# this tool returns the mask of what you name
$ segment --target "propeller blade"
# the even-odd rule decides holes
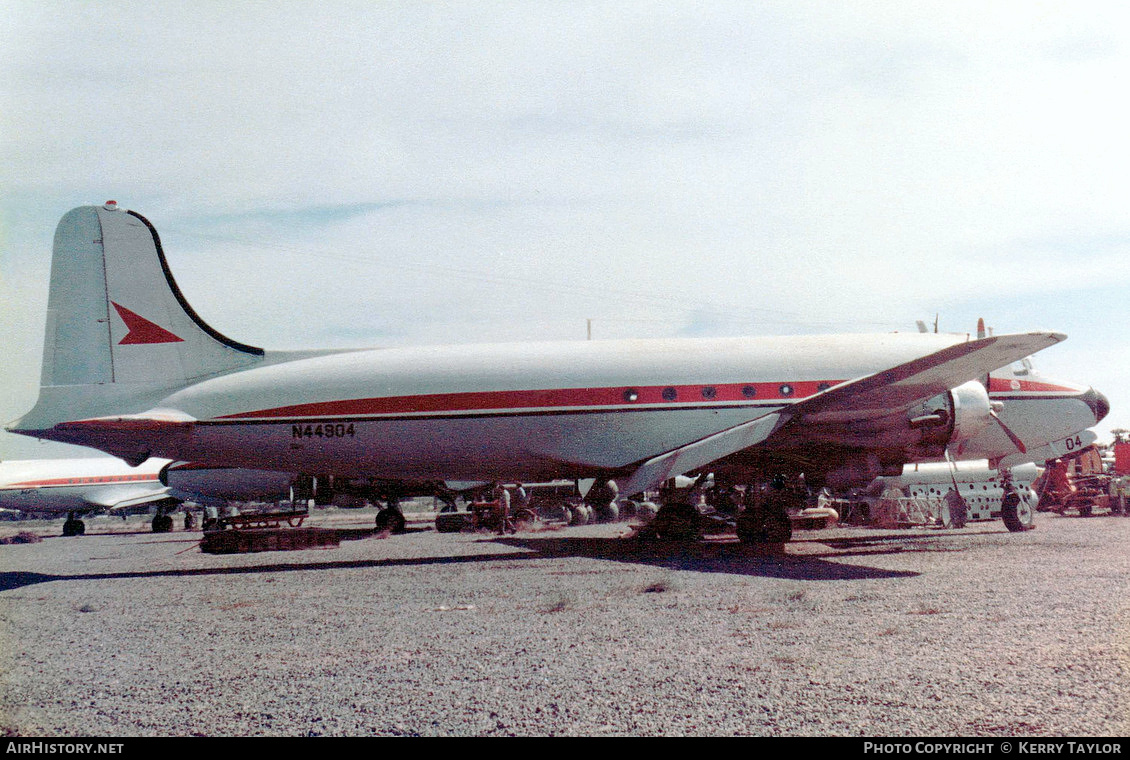
[[[989,414],[998,424],[1002,430],[1010,440],[1017,448],[1022,453],[1027,453],[1027,449],[1020,438],[1004,423],[995,410],[990,410]]]

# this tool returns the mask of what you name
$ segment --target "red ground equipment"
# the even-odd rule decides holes
[[[1110,497],[1111,476],[1103,471],[1101,456],[1097,446],[1090,445],[1069,456],[1046,462],[1044,474],[1032,485],[1039,495],[1038,511],[1053,512],[1063,515],[1090,516],[1097,510],[1108,510],[1113,514],[1120,514],[1119,501]],[[1130,466],[1130,449],[1125,455]]]

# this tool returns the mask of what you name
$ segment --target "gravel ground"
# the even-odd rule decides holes
[[[502,539],[486,534],[439,534],[429,530],[343,542],[338,549],[214,556],[198,552],[199,533],[150,534],[141,523],[94,517],[85,536],[0,547],[0,735],[802,735],[877,736],[1124,736],[1130,733],[1128,599],[1130,519],[1039,516],[1037,531],[1009,535],[1000,523],[977,523],[959,531],[839,529],[799,533],[783,554],[760,553],[726,538],[689,546],[634,540],[624,524],[522,533]],[[358,515],[318,515],[312,522],[333,527]]]

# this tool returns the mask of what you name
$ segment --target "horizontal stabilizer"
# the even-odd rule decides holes
[[[195,419],[185,413],[153,411],[143,414],[102,417],[58,423],[51,430],[42,432],[55,440],[100,448],[136,466],[148,459],[155,441],[165,444],[177,443],[184,445],[193,433]]]

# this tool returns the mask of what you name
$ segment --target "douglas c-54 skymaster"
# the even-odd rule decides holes
[[[1093,389],[1042,378],[1038,384],[1017,379],[998,391],[989,381],[989,373],[1066,338],[1061,333],[1039,332],[985,337],[921,333],[667,340],[589,341],[272,353],[231,340],[207,325],[185,300],[172,277],[156,231],[144,217],[110,204],[73,209],[62,218],[55,235],[41,391],[35,408],[9,428],[12,432],[99,448],[136,464],[152,456],[207,464],[395,480],[545,481],[590,476],[615,480],[623,497],[651,489],[680,475],[713,472],[715,481],[754,495],[758,484],[803,473],[809,486],[864,484],[881,474],[900,473],[903,463],[952,457],[996,460],[1086,429],[1106,415],[1109,402]],[[748,509],[739,520],[739,537],[752,542],[787,538],[788,519],[778,498],[770,509]]]

